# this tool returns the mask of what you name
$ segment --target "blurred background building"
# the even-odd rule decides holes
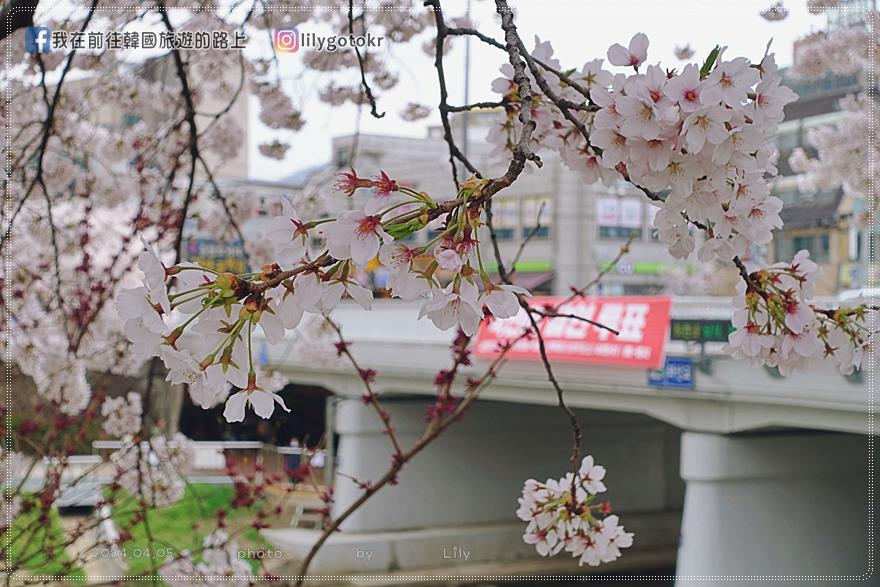
[[[539,172],[526,172],[510,187],[493,198],[492,213],[502,259],[507,266],[519,255],[513,281],[537,293],[565,293],[573,286],[583,286],[608,266],[631,237],[630,253],[602,282],[599,291],[609,295],[639,295],[665,293],[708,293],[708,282],[694,288],[700,277],[699,267],[693,262],[680,262],[670,258],[665,247],[656,238],[651,227],[655,208],[623,181],[612,187],[584,184],[578,174],[568,169],[557,156],[542,153],[543,166]],[[452,179],[447,145],[442,137],[442,127],[432,127],[423,139],[382,135],[351,135],[333,138],[334,160],[315,172],[316,183],[325,185],[334,172],[348,170],[355,149],[354,167],[361,175],[374,174],[380,169],[412,188],[426,192],[436,200],[453,199],[456,195]],[[491,159],[489,145],[483,141],[489,125],[498,121],[499,112],[485,111],[469,115],[468,158],[487,176],[502,175],[506,166]],[[483,231],[483,260],[489,272],[497,271],[497,265],[489,242],[488,231]],[[410,236],[413,245],[427,242],[433,236],[428,232]],[[381,286],[384,282],[382,267],[377,267],[374,284]],[[461,117],[453,120],[457,132],[461,127]],[[467,170],[459,170],[460,179],[468,178]],[[530,242],[520,250],[525,238]]]
[[[845,194],[842,188],[804,191],[798,188],[797,176],[787,161],[795,148],[802,148],[811,158],[816,156],[816,149],[809,143],[808,135],[811,130],[838,123],[845,114],[840,111],[839,101],[848,95],[872,92],[876,100],[876,79],[871,72],[863,71],[848,75],[838,75],[830,72],[818,80],[803,80],[792,76],[788,70],[783,70],[784,82],[798,94],[798,100],[786,106],[784,122],[780,126],[777,140],[779,177],[773,182],[773,193],[785,202],[781,215],[786,226],[775,234],[768,254],[772,261],[789,259],[800,249],[809,249],[812,259],[821,265],[824,271],[817,287],[817,295],[831,295],[843,290],[877,286],[877,276],[869,262],[877,256],[868,254],[869,241],[876,243],[877,227],[869,227],[864,200]],[[834,9],[828,9],[826,31],[865,25],[864,14],[876,9],[876,0],[841,0]],[[875,234],[874,240],[867,238],[869,231]],[[794,48],[797,53],[797,41]]]

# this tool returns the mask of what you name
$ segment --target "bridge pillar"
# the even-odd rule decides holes
[[[677,567],[678,585],[689,585],[721,575],[803,576],[864,575],[868,570],[868,525],[867,440],[866,436],[798,431],[755,435],[729,436],[684,431],[682,438],[681,475],[686,484],[682,530]]]
[[[525,524],[516,518],[517,499],[526,478],[560,477],[568,470],[571,439],[565,416],[555,407],[480,401],[450,430],[403,467],[397,485],[384,488],[348,519],[326,544],[314,562],[313,573],[347,573],[496,565],[495,572],[556,571],[578,572],[577,562],[567,555],[543,560],[521,539]],[[678,477],[679,430],[643,415],[581,410],[579,416],[584,432],[583,446],[608,468],[608,496],[624,525],[640,538],[620,562],[632,568],[673,566],[679,527],[683,485]],[[374,411],[358,399],[341,400],[336,413],[336,431],[339,435],[338,460],[332,515],[337,516],[363,493],[351,479],[376,481],[391,463],[390,444]],[[409,446],[423,430],[427,399],[382,398],[402,447]],[[300,559],[317,538],[318,531],[294,528],[264,530],[264,535],[285,551],[285,559]],[[515,571],[502,566],[509,563],[518,565]]]

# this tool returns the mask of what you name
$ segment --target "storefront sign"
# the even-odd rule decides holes
[[[247,266],[240,241],[233,241],[223,242],[210,239],[190,239],[186,245],[187,260],[213,270],[221,272],[230,272],[238,274],[247,272]]]

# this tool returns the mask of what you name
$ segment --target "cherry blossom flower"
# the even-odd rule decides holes
[[[701,99],[702,88],[698,66],[694,64],[688,64],[683,69],[681,73],[668,81],[664,89],[666,96],[679,105],[684,112],[692,112],[704,104]]]
[[[143,322],[138,319],[131,319],[125,321],[123,328],[126,337],[132,344],[131,350],[132,356],[142,361],[158,355],[163,341],[161,334],[155,332],[145,327]]]
[[[796,370],[813,368],[830,361],[843,373],[849,373],[860,365],[864,349],[873,343],[874,336],[866,324],[866,312],[863,303],[850,308],[840,308],[833,312],[826,312],[809,301],[821,270],[810,258],[808,251],[799,251],[791,263],[781,262],[752,273],[750,279],[762,293],[753,292],[745,283],[738,285],[739,296],[735,298],[736,309],[733,322],[737,330],[731,334],[725,351],[735,358],[748,359],[756,363],[778,368],[781,374],[786,375]]]
[[[364,210],[367,215],[375,215],[391,203],[392,194],[399,189],[397,182],[389,177],[384,171],[380,171],[379,175],[372,181],[373,191],[373,196],[366,204]]]
[[[294,289],[294,297],[297,303],[308,311],[315,312],[319,311],[318,306],[323,291],[319,276],[315,273],[307,272],[296,277],[293,283]]]
[[[602,68],[603,59],[595,59],[585,63],[580,72],[578,78],[587,89],[591,89],[595,87],[604,88],[611,85],[612,79],[612,74]]]
[[[308,226],[300,218],[288,198],[282,196],[281,200],[282,208],[282,215],[273,218],[270,222],[266,233],[266,237],[274,247],[275,259],[283,265],[293,265],[301,260],[307,251],[309,231]]]
[[[603,563],[613,562],[621,556],[620,549],[632,546],[633,542],[633,534],[625,531],[623,527],[618,524],[619,520],[618,516],[614,515],[610,515],[600,522],[601,528],[600,532],[605,544],[605,552],[600,558]]]
[[[421,310],[419,317],[427,316],[439,330],[448,330],[454,327],[460,327],[466,335],[471,336],[476,335],[482,316],[482,311],[477,299],[478,295],[478,288],[467,279],[462,279],[458,290],[456,291],[455,284],[450,284],[445,290],[439,291],[435,290],[432,299],[425,304]]]
[[[47,400],[56,404],[62,413],[70,415],[78,414],[86,408],[92,396],[92,392],[86,376],[86,363],[70,352],[58,352],[41,354],[35,364],[26,365],[23,371],[33,379],[39,394]]]
[[[162,333],[166,327],[160,313],[149,298],[149,290],[145,287],[137,287],[121,291],[117,297],[117,311],[122,319],[128,321],[136,321],[144,328],[155,333]]]
[[[226,406],[223,414],[227,422],[240,422],[244,420],[246,406],[250,405],[258,416],[264,419],[270,418],[274,412],[275,404],[279,404],[286,412],[290,412],[283,400],[278,394],[256,388],[250,390],[246,389],[238,392],[230,396],[226,402]]]
[[[381,219],[377,216],[366,214],[362,211],[348,211],[340,214],[337,220],[327,224],[324,230],[330,254],[337,259],[351,259],[359,265],[367,263],[377,255],[383,238],[387,243],[394,239],[384,231],[381,225]]]
[[[463,266],[462,256],[453,248],[445,248],[437,247],[435,250],[435,257],[440,268],[455,273],[460,272]]]
[[[605,476],[606,470],[603,466],[595,464],[592,455],[588,455],[582,461],[579,473],[581,484],[588,494],[593,495],[606,491],[606,487],[602,481]]]
[[[147,288],[152,291],[155,290],[164,289],[166,274],[166,270],[158,256],[150,245],[142,237],[141,241],[145,249],[138,257],[137,267],[144,273],[144,281]]]
[[[225,400],[229,394],[228,384],[222,376],[222,366],[218,365],[212,365],[206,371],[208,374],[207,380],[201,384],[188,385],[188,390],[193,403],[205,409],[209,409],[217,405]]]
[[[746,322],[738,327],[730,336],[729,343],[732,348],[741,350],[744,355],[748,357],[757,357],[764,351],[772,347],[774,343],[773,337],[761,334],[760,326],[751,322]]]
[[[326,312],[331,310],[337,306],[341,300],[343,295],[347,294],[365,310],[369,311],[372,306],[373,295],[372,291],[362,286],[351,278],[346,280],[335,280],[326,285],[323,290],[320,303],[322,311]]]
[[[178,266],[180,270],[176,277],[175,293],[190,292],[213,282],[213,276],[206,272],[196,265],[188,264],[182,264]],[[188,293],[174,299],[173,307],[180,312],[184,314],[193,314],[202,308],[202,304],[204,300],[204,296],[197,295],[197,293]]]
[[[754,102],[754,123],[759,125],[774,124],[782,121],[784,116],[783,111],[785,105],[796,100],[798,95],[786,86],[781,85],[781,79],[777,75],[763,79],[756,87],[756,96]]]
[[[721,62],[709,75],[706,81],[706,86],[701,96],[703,104],[715,104],[721,102],[730,108],[737,108],[748,100],[748,92],[759,80],[759,73],[750,64],[747,59],[740,57],[732,60]]]
[[[435,285],[434,281],[419,272],[405,271],[400,271],[389,275],[387,284],[392,295],[406,301],[414,301],[424,297]]]
[[[689,149],[695,152],[701,151],[706,142],[716,146],[721,143],[728,137],[728,131],[725,124],[731,117],[730,111],[720,106],[710,106],[701,108],[693,112],[685,119],[682,131],[685,135]]]
[[[358,177],[355,171],[352,168],[350,172],[343,172],[337,175],[337,181],[335,185],[336,189],[347,196],[352,196],[357,189],[362,188],[368,188],[373,187],[373,183],[370,179]]]
[[[268,158],[278,160],[283,160],[287,151],[289,150],[291,144],[275,140],[268,143],[262,143],[258,145],[258,149],[261,155]]]
[[[795,334],[800,334],[804,329],[813,324],[815,317],[815,312],[805,304],[795,300],[786,304],[785,309],[785,325]]]
[[[609,61],[612,65],[623,66],[631,66],[636,68],[647,59],[647,51],[649,43],[647,36],[643,33],[637,33],[631,38],[628,48],[624,48],[621,44],[614,44],[608,49],[607,56]]]
[[[524,534],[524,543],[534,545],[538,554],[542,556],[555,555],[563,548],[564,544],[560,539],[555,528],[550,527],[546,529],[542,528],[535,531],[536,532]],[[546,516],[548,523],[552,521],[552,517],[548,513]]]
[[[400,117],[405,121],[410,122],[426,118],[430,115],[431,111],[429,107],[417,103],[410,102],[406,106],[400,113]]]
[[[777,2],[759,13],[766,21],[778,21],[783,20],[788,17],[789,12],[782,2]]]
[[[682,60],[687,60],[694,56],[694,50],[687,44],[683,46],[676,46],[674,49],[674,54],[677,59]]]
[[[501,319],[513,317],[520,311],[520,305],[518,295],[530,295],[528,290],[519,286],[503,284],[493,284],[489,282],[479,301],[483,305],[485,305],[494,316]]]
[[[655,104],[651,101],[629,96],[622,96],[616,100],[616,110],[623,118],[623,122],[620,126],[620,132],[628,138],[641,138],[649,141],[660,138],[661,134],[663,121]]]
[[[408,271],[412,268],[412,263],[418,254],[418,251],[401,243],[386,243],[381,246],[379,252],[379,258],[382,264],[393,272],[403,272]]]

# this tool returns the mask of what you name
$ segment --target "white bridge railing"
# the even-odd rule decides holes
[[[183,472],[194,478],[211,477],[220,482],[225,475],[229,458],[235,462],[237,470],[243,473],[255,473],[259,476],[265,473],[276,473],[287,479],[288,470],[301,462],[303,458],[309,458],[315,476],[319,484],[323,484],[323,475],[325,460],[324,451],[290,446],[276,446],[257,441],[193,441],[195,455],[191,470]],[[93,454],[104,461],[114,452],[122,448],[124,444],[117,440],[97,440],[92,442]]]

